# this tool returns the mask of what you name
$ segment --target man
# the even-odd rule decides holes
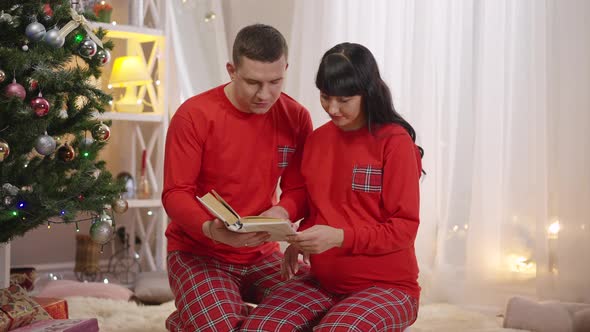
[[[166,142],[164,177],[163,204],[172,221],[167,229],[169,281],[175,297],[177,310],[166,321],[167,328],[172,331],[226,331],[238,328],[249,311],[245,301],[258,302],[281,282],[280,269],[282,255],[276,242],[267,242],[268,233],[236,233],[227,230],[221,221],[213,218],[195,198],[215,189],[240,215],[263,215],[297,220],[305,215],[305,194],[299,169],[303,144],[312,129],[310,116],[306,109],[281,91],[286,72],[288,51],[284,37],[273,27],[258,24],[244,27],[236,37],[232,52],[232,62],[225,65],[232,81],[189,99],[178,109],[171,121]],[[277,204],[276,193],[279,177],[282,194]]]

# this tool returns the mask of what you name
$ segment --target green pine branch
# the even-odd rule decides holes
[[[0,83],[0,140],[7,142],[10,147],[10,154],[0,162],[0,243],[6,242],[50,221],[70,223],[90,219],[103,211],[106,205],[118,198],[124,186],[116,182],[106,169],[105,162],[96,158],[107,143],[92,138],[92,130],[102,123],[95,118],[96,113],[102,113],[112,98],[92,82],[100,78],[102,69],[99,59],[81,57],[78,51],[81,40],[86,37],[86,31],[79,27],[67,36],[63,47],[56,48],[43,41],[29,41],[25,35],[26,27],[35,19],[49,30],[55,27],[61,28],[70,21],[70,1],[62,0],[40,1],[23,1],[1,0],[0,11],[13,17],[7,22],[6,16],[0,17],[0,70],[6,74],[6,80]],[[39,136],[46,133],[56,139],[57,151],[47,156],[36,153],[34,147]],[[50,111],[46,116],[38,117],[31,106],[31,101],[41,95],[50,104]],[[25,100],[8,96],[3,92],[14,79],[26,89]],[[73,160],[62,160],[57,152],[66,143],[76,152]],[[112,50],[113,43],[104,39],[106,32],[100,29],[95,33],[103,42],[104,50]],[[53,12],[53,16],[47,16],[42,7],[48,2]],[[109,127],[111,122],[103,122]]]

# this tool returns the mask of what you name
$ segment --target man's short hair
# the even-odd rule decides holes
[[[278,60],[283,54],[287,59],[288,51],[288,47],[285,39],[281,33],[272,26],[261,24],[254,24],[242,28],[238,33],[233,44],[232,59],[235,67],[239,67],[241,57],[246,57],[252,60],[263,62],[273,62]]]

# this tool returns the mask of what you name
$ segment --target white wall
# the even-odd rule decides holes
[[[231,55],[232,45],[236,35],[241,28],[249,24],[260,23],[270,25],[279,30],[289,43],[291,35],[292,15],[294,4],[293,0],[223,0],[223,8],[225,20],[225,28],[227,36],[228,48]]]

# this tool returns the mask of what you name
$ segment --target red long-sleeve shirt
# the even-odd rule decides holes
[[[355,131],[343,131],[330,122],[315,130],[308,140],[303,153],[302,168],[310,203],[310,216],[304,226],[327,225],[344,230],[344,240],[342,246],[311,257],[311,266],[313,274],[327,290],[343,295],[375,285],[400,289],[419,299],[420,288],[417,282],[418,269],[414,246],[419,223],[419,180],[421,169],[421,158],[417,147],[403,127],[393,124],[382,126],[373,136],[366,127]]]
[[[299,168],[303,144],[312,130],[311,120],[307,110],[284,93],[266,114],[244,113],[235,108],[226,96],[223,85],[191,98],[182,104],[171,120],[166,140],[162,202],[171,221],[166,231],[168,242],[168,251],[180,250],[204,256],[210,256],[232,263],[250,263],[269,254],[278,248],[278,243],[268,243],[252,248],[237,248],[215,243],[202,233],[203,222],[214,219],[200,204],[194,196],[201,196],[214,189],[242,216],[257,215],[271,207],[276,201],[277,184],[280,176],[282,193],[279,205],[285,208],[293,222],[306,214],[304,185]]]

